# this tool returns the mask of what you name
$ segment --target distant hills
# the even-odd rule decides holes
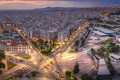
[[[37,8],[32,10],[59,10],[72,9],[79,9],[81,8],[73,7],[48,7],[44,8]]]

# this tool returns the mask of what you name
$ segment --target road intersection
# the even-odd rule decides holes
[[[27,41],[31,48],[31,50],[30,54],[32,57],[32,59],[28,60],[26,60],[22,59],[22,62],[19,64],[23,63],[22,64],[27,66],[28,69],[28,67],[32,70],[34,70],[40,72],[41,74],[48,75],[52,77],[51,79],[56,79],[67,80],[65,79],[70,80],[65,76],[64,72],[60,66],[56,59],[56,55],[59,53],[62,53],[65,49],[69,48],[67,47],[73,43],[70,42],[74,42],[74,41],[80,34],[82,30],[84,30],[87,25],[85,25],[85,26],[81,28],[80,26],[79,28],[74,36],[75,37],[71,37],[68,42],[61,46],[60,47],[60,48],[53,53],[51,57],[51,55],[47,56],[44,55],[40,53],[40,52],[31,42],[31,41],[21,34],[17,29],[16,27],[16,31]],[[9,78],[10,77],[12,77],[12,74],[3,74],[0,76],[0,80],[5,80]],[[50,61],[52,61],[56,64],[53,64],[56,66],[54,66],[50,64]],[[16,59],[16,57],[14,56],[12,56],[11,55],[12,59]],[[41,65],[46,65],[47,67],[47,68],[44,68],[46,67]],[[21,64],[18,68],[19,70],[19,67],[23,66]],[[49,68],[49,70],[48,68],[47,70],[48,66]],[[52,66],[51,68],[50,66]],[[5,77],[6,76],[8,77]]]

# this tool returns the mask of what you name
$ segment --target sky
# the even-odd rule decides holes
[[[1,10],[8,9],[33,9],[38,8],[53,7],[81,7],[79,8],[83,7],[81,8],[86,7],[99,7],[114,6],[120,6],[120,0],[0,0],[0,8]]]

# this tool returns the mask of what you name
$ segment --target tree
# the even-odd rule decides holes
[[[39,44],[43,44],[44,42],[44,40],[40,39],[39,42]]]
[[[119,51],[119,45],[116,45],[115,51],[117,51],[115,52]]]
[[[2,70],[0,70],[0,74],[2,74]]]
[[[74,74],[79,73],[79,65],[77,61],[74,67],[74,71],[73,69]]]
[[[9,77],[9,80],[13,80],[13,77]]]
[[[43,46],[41,45],[40,47],[42,51],[43,47]]]
[[[64,73],[68,76],[71,76],[71,71],[67,71]]]
[[[77,46],[79,46],[79,40],[76,40],[74,45]]]
[[[108,56],[107,58],[108,62],[107,66],[112,76],[113,75],[115,74],[115,70],[112,64],[111,65],[111,60]]]
[[[5,56],[4,52],[0,52],[0,61],[3,59],[5,59]]]
[[[30,75],[27,74],[26,77],[29,78],[30,78]]]
[[[0,68],[5,68],[5,64],[1,62],[0,63]]]
[[[112,53],[113,49],[112,51],[112,47],[107,47],[107,51],[108,53]]]
[[[32,72],[32,76],[35,77],[36,76],[36,72]]]
[[[79,80],[75,77],[74,75],[74,80]]]
[[[107,50],[102,46],[101,45],[100,49],[103,53],[104,52]]]
[[[104,53],[104,58],[108,57],[107,56],[107,53]]]
[[[55,40],[53,38],[53,47],[55,44]]]
[[[51,44],[52,44],[51,40],[50,43]]]
[[[19,75],[19,78],[22,78],[23,76],[24,75]]]
[[[108,36],[113,37],[113,35],[111,34]]]
[[[94,54],[96,54],[95,50],[92,48],[91,47],[91,52]]]
[[[49,41],[45,41],[46,46],[48,42]]]
[[[79,50],[76,48],[75,51],[76,52]]]
[[[94,80],[92,77],[87,74],[83,74],[82,76],[82,80]]]
[[[8,33],[10,32],[6,30],[4,31],[2,32],[4,33]]]

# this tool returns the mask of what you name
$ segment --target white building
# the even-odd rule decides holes
[[[65,41],[66,38],[67,40],[68,35],[66,31],[62,31],[58,33],[58,41]]]
[[[1,49],[7,52],[12,53],[17,53],[15,54],[20,53],[29,53],[30,48],[28,44],[24,39],[19,39],[21,40],[17,41],[13,39],[13,40],[6,42],[4,42],[0,41],[0,49]]]
[[[106,64],[105,60],[103,59],[99,59],[99,63],[97,76],[97,80],[111,80],[111,76]]]

